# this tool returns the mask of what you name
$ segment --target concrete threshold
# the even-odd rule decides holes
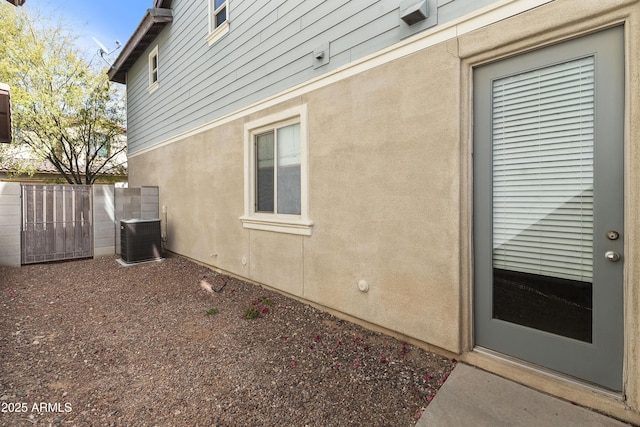
[[[561,426],[566,427],[624,427],[629,425],[557,398],[545,394],[479,369],[459,363],[426,409],[415,427],[494,427],[498,426],[531,427]]]

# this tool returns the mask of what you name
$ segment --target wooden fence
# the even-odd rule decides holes
[[[22,246],[21,260],[22,264],[90,257],[93,257],[92,200],[91,186],[71,185],[22,184]]]

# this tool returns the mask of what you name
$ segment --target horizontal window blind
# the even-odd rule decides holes
[[[586,57],[492,81],[493,216],[493,268],[589,282],[592,278],[593,237],[594,72],[594,57]]]
[[[301,211],[301,152],[300,123],[296,123],[285,127],[279,128],[277,132],[277,150],[278,154],[277,187],[277,199],[278,213],[300,215]]]

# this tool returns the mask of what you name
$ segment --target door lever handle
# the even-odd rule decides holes
[[[615,262],[619,261],[621,257],[619,253],[614,251],[608,251],[605,253],[605,257],[608,261]]]

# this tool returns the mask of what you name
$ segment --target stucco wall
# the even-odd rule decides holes
[[[166,248],[303,298],[454,352],[459,352],[459,210],[459,146],[457,130],[459,104],[457,60],[446,43],[400,61],[394,62],[290,102],[288,106],[304,102],[309,107],[310,217],[315,224],[310,238],[242,228],[239,218],[243,212],[243,119],[183,141],[131,159],[131,184],[158,185],[162,190],[160,204],[167,207],[169,234]],[[246,117],[250,121],[283,108],[284,104]],[[366,280],[371,288],[366,294],[358,291],[358,281]]]
[[[366,72],[356,78],[346,80],[308,95],[310,144],[310,217],[315,223],[313,237],[304,240],[305,298],[309,299],[454,352],[459,352],[459,249],[459,147],[457,130],[459,106],[457,60],[445,43],[428,50]],[[370,287],[369,293],[361,293],[357,287],[359,280],[366,280]]]

